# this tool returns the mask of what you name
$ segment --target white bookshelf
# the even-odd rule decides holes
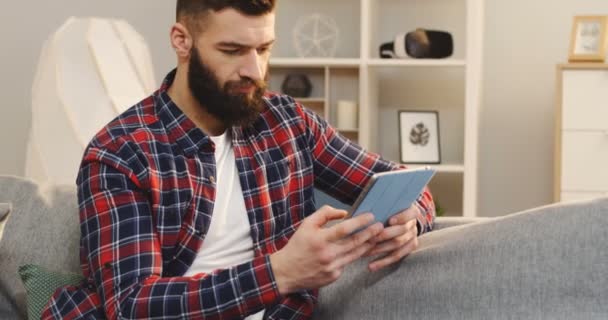
[[[314,89],[311,97],[295,99],[305,106],[324,116],[332,125],[337,123],[336,101],[345,99],[358,102],[358,128],[354,130],[339,130],[344,136],[356,141],[366,149],[379,153],[387,159],[399,162],[399,146],[397,114],[399,110],[421,110],[438,111],[440,127],[441,164],[429,165],[438,171],[430,186],[436,199],[450,216],[477,216],[477,157],[483,27],[483,0],[441,0],[425,1],[403,0],[310,0],[306,1],[284,1],[278,3],[277,26],[277,42],[270,63],[271,70],[270,89],[279,91],[283,78],[290,73],[305,73],[311,80]],[[380,59],[378,49],[381,43],[392,41],[396,34],[411,31],[419,27],[452,32],[455,44],[453,56],[447,59]],[[334,18],[340,29],[340,44],[334,58],[298,58],[293,47],[291,32],[298,17],[320,12]]]

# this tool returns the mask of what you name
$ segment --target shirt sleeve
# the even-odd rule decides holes
[[[293,320],[301,320],[308,319],[313,315],[314,306],[316,303],[318,294],[318,290],[306,290],[287,295],[282,299],[280,303],[271,308],[266,310],[265,315],[265,319],[272,320],[284,320],[288,319]]]
[[[272,271],[269,256],[258,257],[252,261],[210,274],[200,274],[193,277],[161,277],[163,262],[158,234],[155,227],[148,196],[133,168],[138,166],[129,163],[134,157],[127,158],[115,155],[122,152],[121,147],[114,155],[106,150],[90,148],[85,155],[77,181],[83,253],[108,319],[187,319],[223,319],[242,318],[273,306],[279,301],[280,297]]]
[[[305,123],[309,148],[312,152],[314,161],[315,186],[328,194],[344,203],[352,205],[359,195],[371,177],[376,173],[408,168],[406,166],[384,160],[377,154],[365,150],[355,143],[341,135],[322,118],[309,110],[294,102],[298,111],[303,118]],[[435,206],[430,191],[427,186],[415,203],[421,213],[417,216],[418,233],[421,234],[432,230],[435,217]]]

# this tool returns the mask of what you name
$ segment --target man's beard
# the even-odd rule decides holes
[[[226,127],[239,126],[245,127],[254,123],[266,106],[263,97],[267,85],[265,81],[258,81],[248,78],[243,78],[237,81],[229,81],[222,87],[218,79],[210,68],[203,62],[197,49],[193,47],[191,53],[188,74],[189,87],[193,96],[206,111],[223,123]],[[250,87],[248,86],[254,86],[252,93],[240,93],[236,91],[240,88]]]

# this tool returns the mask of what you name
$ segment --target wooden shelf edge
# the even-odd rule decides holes
[[[361,64],[361,60],[357,58],[270,58],[270,66],[273,67],[343,67],[347,68],[352,67],[356,67],[358,68]]]
[[[338,132],[342,133],[357,134],[359,133],[359,129],[345,129],[335,128]]]
[[[585,69],[608,69],[608,64],[604,63],[596,62],[570,62],[568,63],[562,63],[557,65],[559,70],[560,69],[568,70]]]
[[[434,169],[439,173],[464,173],[465,169],[464,165],[452,164],[435,165],[431,164],[427,165],[421,165],[415,164],[417,165],[409,165],[408,167],[412,168],[416,168],[428,166]]]
[[[381,59],[371,59],[366,62],[370,66],[375,66],[379,67],[386,66],[402,66],[406,67],[408,66],[431,67],[466,67],[466,60],[462,59]]]
[[[325,98],[314,98],[316,97],[310,98],[303,98],[293,97],[295,100],[301,103],[325,103]]]

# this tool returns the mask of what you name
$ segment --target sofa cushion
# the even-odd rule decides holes
[[[40,319],[43,309],[57,288],[70,285],[75,286],[84,281],[84,277],[80,274],[76,273],[66,273],[50,271],[43,267],[35,265],[30,264],[19,267],[19,274],[27,293],[27,307],[28,319]]]
[[[19,266],[30,264],[40,265],[51,270],[79,273],[79,229],[76,188],[71,186],[59,187],[43,187],[30,180],[9,176],[0,176],[0,203],[12,203],[10,218],[6,223],[3,238],[0,244],[0,307],[0,318],[5,319],[26,318],[25,289],[19,279],[18,270]]]

